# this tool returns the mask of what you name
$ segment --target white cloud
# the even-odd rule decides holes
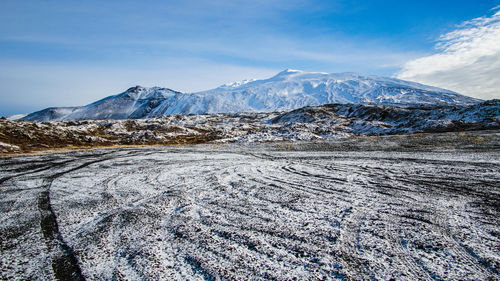
[[[456,30],[445,34],[440,37],[436,49],[440,52],[436,54],[408,61],[403,67],[402,71],[397,76],[398,78],[432,85],[453,90],[466,95],[485,99],[500,98],[500,10],[491,16],[477,18],[459,25]]]

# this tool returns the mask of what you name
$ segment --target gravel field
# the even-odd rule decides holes
[[[500,280],[500,148],[476,149],[447,149],[399,151],[365,151],[357,149],[345,151],[305,143],[300,145],[280,144],[176,146],[116,149],[99,149],[58,154],[0,158],[0,279],[6,280],[336,280]]]

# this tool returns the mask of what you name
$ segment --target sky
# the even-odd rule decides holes
[[[51,106],[67,106],[84,105],[113,94],[117,94],[134,85],[165,87],[184,92],[193,92],[214,88],[222,84],[245,79],[261,79],[271,77],[283,69],[290,68],[316,72],[354,72],[399,78],[445,88],[483,99],[500,98],[500,0],[462,1],[324,0],[255,0],[251,1],[231,0],[185,0],[179,1],[133,0],[105,1],[1,0],[0,8],[0,116],[31,112]]]

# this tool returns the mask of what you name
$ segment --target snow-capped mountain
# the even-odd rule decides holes
[[[131,88],[120,94],[108,97],[85,106],[70,108],[50,108],[30,114],[21,120],[66,120],[147,118],[173,114],[197,114],[218,113],[263,112],[292,110],[306,106],[314,106],[333,103],[409,105],[445,105],[449,104],[466,105],[477,103],[481,100],[461,95],[451,91],[397,79],[351,73],[330,74],[326,73],[314,73],[288,69],[268,79],[260,80],[248,80],[224,85],[214,89],[195,93],[183,93],[160,87],[145,88],[138,86]]]

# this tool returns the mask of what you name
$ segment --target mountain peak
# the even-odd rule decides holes
[[[294,74],[303,73],[303,71],[294,69],[287,68],[289,69],[286,69],[278,73],[276,76],[284,76]]]
[[[256,79],[245,79],[241,81],[231,82],[233,83],[228,83],[224,84],[219,87],[221,89],[227,89],[236,88],[242,86],[251,82],[256,81]]]
[[[131,87],[130,88],[125,91],[128,92],[136,93],[145,89],[145,88],[139,85],[135,85],[137,86]]]

